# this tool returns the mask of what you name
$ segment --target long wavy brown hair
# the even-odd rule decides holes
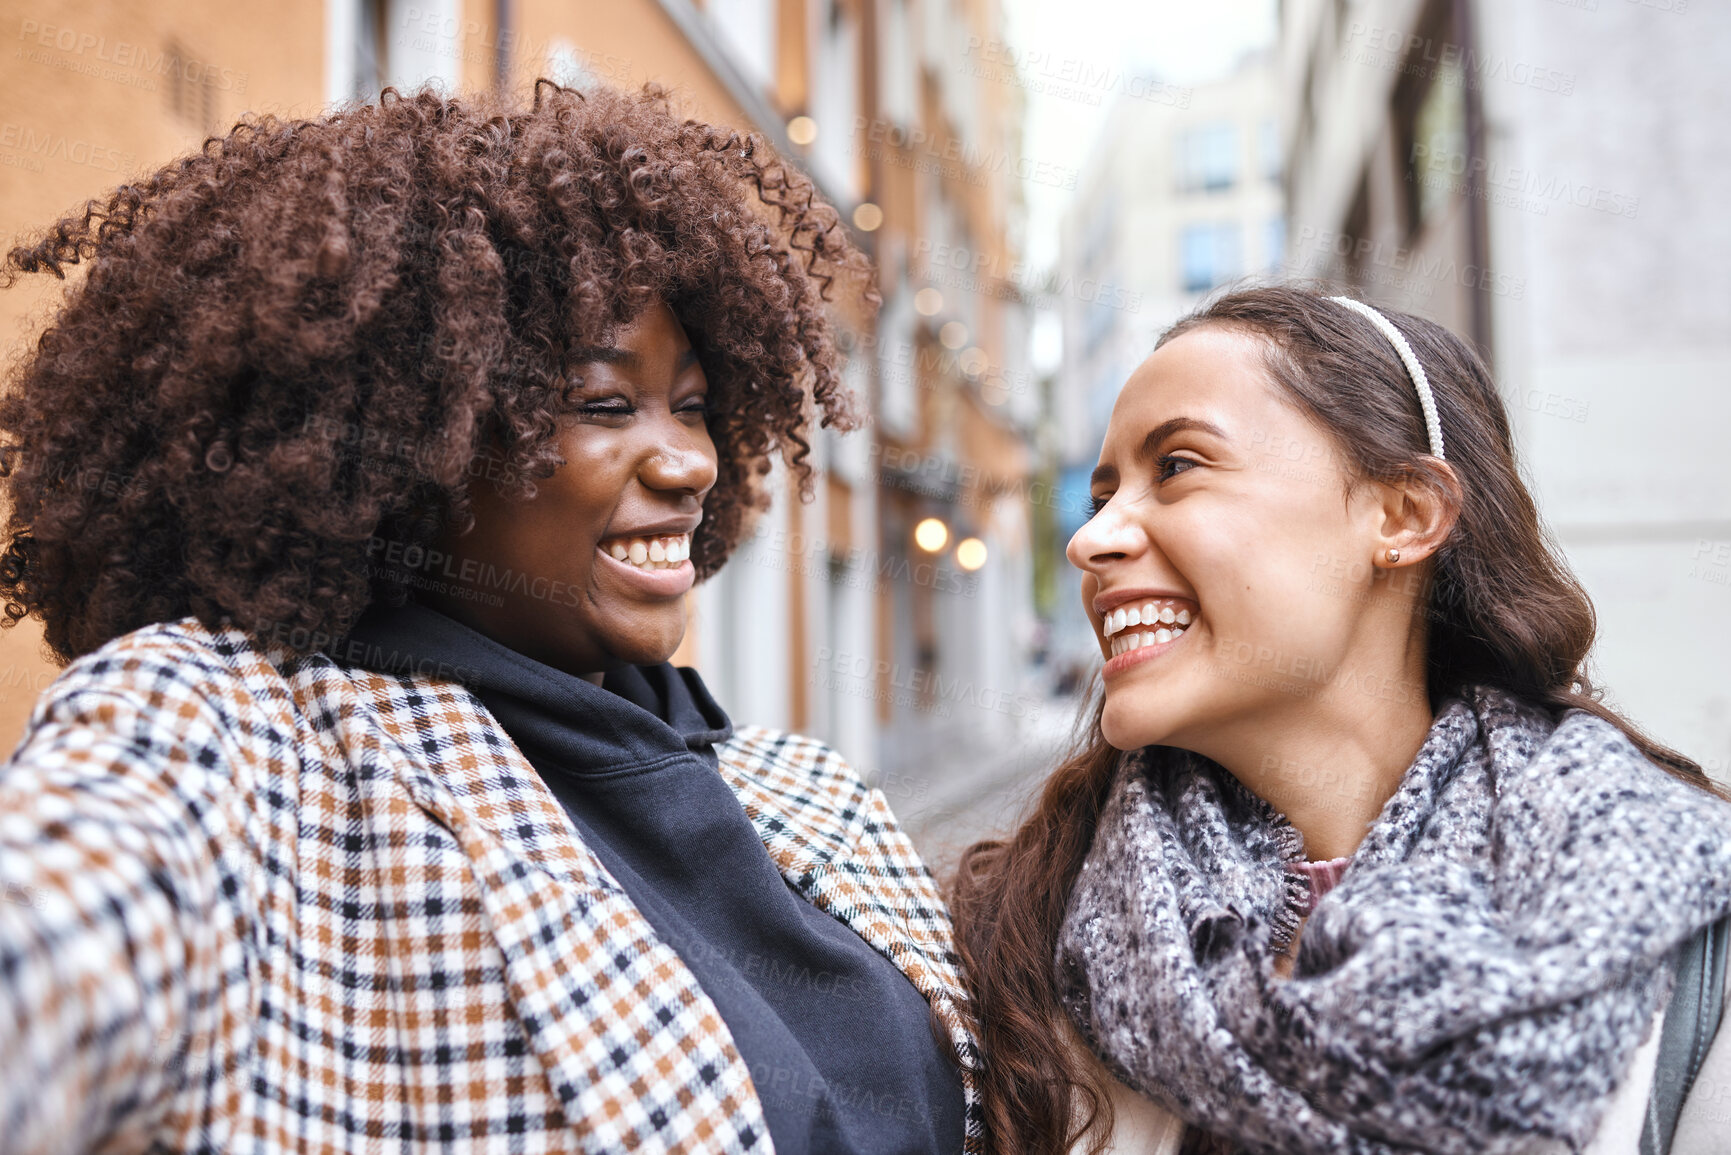
[[[379,536],[425,547],[445,524],[469,525],[469,482],[483,474],[508,495],[527,495],[560,464],[552,438],[571,391],[571,350],[599,344],[652,301],[667,301],[690,337],[709,381],[709,425],[720,467],[690,552],[700,578],[718,569],[765,501],[761,480],[778,454],[806,492],[809,422],[851,428],[858,420],[841,380],[827,300],[837,282],[871,301],[867,262],[809,180],[758,137],[679,117],[661,89],[576,91],[541,81],[529,103],[387,91],[379,102],[314,119],[249,118],[188,156],[85,207],[8,252],[0,282],[87,265],[32,351],[11,368],[0,415],[7,520],[0,572],[5,625],[39,614],[54,653],[66,661],[140,626],[192,614],[212,628],[227,622],[309,644],[343,633],[372,599],[402,600],[405,571],[368,572],[368,541]]]
[[[1428,619],[1427,689],[1433,705],[1473,683],[1500,686],[1553,711],[1583,710],[1618,725],[1651,760],[1678,778],[1720,794],[1696,763],[1653,741],[1605,705],[1583,669],[1597,630],[1592,603],[1553,548],[1519,474],[1507,414],[1486,367],[1474,350],[1443,327],[1415,316],[1384,310],[1413,346],[1435,392],[1451,467],[1460,485],[1434,488],[1460,494],[1458,520],[1435,562],[1424,612]],[[1074,748],[1045,784],[1032,813],[1008,839],[979,842],[964,852],[950,893],[959,944],[981,1028],[984,1095],[993,1150],[1009,1155],[1063,1153],[1086,1134],[1097,1153],[1109,1136],[1112,1120],[1104,1073],[1071,1045],[1053,980],[1056,941],[1072,889],[1122,756],[1101,735],[1102,692],[1097,677]],[[1395,481],[1436,470],[1412,385],[1392,346],[1369,322],[1306,288],[1283,286],[1233,291],[1169,328],[1160,345],[1204,326],[1226,326],[1259,339],[1268,373],[1298,408],[1331,435],[1351,478]]]

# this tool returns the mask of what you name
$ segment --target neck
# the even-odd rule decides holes
[[[1350,677],[1335,677],[1322,692],[1307,698],[1292,696],[1272,711],[1264,707],[1241,725],[1221,729],[1202,744],[1181,743],[1221,764],[1254,793],[1281,811],[1303,836],[1307,859],[1321,861],[1353,855],[1426,740],[1433,719],[1425,688],[1423,646],[1391,661],[1356,668]]]

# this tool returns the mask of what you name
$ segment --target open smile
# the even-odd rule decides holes
[[[619,575],[628,585],[646,595],[660,598],[680,596],[691,588],[695,581],[695,567],[689,563],[690,533],[651,536],[622,536],[604,539],[597,546],[597,551],[605,561],[604,568]]]
[[[1101,630],[1110,654],[1102,672],[1108,677],[1140,663],[1160,656],[1177,644],[1196,619],[1189,603],[1170,598],[1153,598],[1120,606],[1101,615]]]

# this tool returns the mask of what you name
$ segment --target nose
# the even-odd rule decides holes
[[[1066,549],[1066,557],[1074,567],[1085,572],[1097,572],[1108,563],[1132,558],[1148,547],[1146,535],[1133,523],[1119,514],[1113,503],[1109,503],[1081,526],[1071,538]]]
[[[639,477],[646,486],[657,491],[683,494],[701,500],[717,481],[718,461],[713,444],[706,430],[693,430],[676,424],[662,433],[656,445],[643,457],[639,469]]]

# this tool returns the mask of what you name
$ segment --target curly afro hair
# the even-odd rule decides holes
[[[143,625],[187,616],[286,637],[340,637],[372,600],[402,601],[404,573],[369,570],[367,543],[377,535],[425,545],[445,526],[471,524],[467,483],[483,471],[504,493],[527,496],[562,463],[552,439],[571,392],[567,351],[600,344],[652,302],[666,301],[687,331],[707,376],[720,473],[690,550],[700,578],[715,573],[767,502],[763,479],[779,454],[804,496],[810,488],[809,425],[857,427],[825,305],[837,283],[875,304],[867,262],[808,180],[760,138],[676,116],[664,89],[574,91],[541,81],[528,109],[387,90],[380,103],[303,121],[252,118],[139,183],[125,185],[8,254],[2,281],[90,262],[0,400],[0,454],[10,506],[0,573],[6,626],[35,613],[62,662]]]

